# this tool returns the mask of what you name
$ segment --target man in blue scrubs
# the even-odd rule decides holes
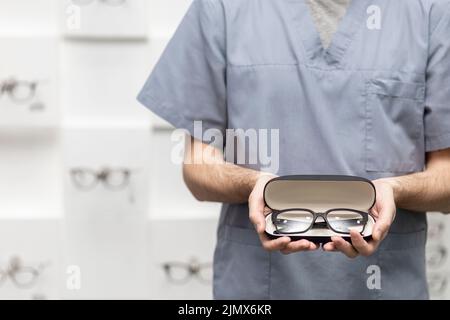
[[[190,133],[193,144],[186,149],[187,164],[183,167],[186,183],[199,200],[224,202],[220,220],[214,267],[214,297],[222,299],[428,299],[425,267],[426,211],[450,212],[450,0],[343,0],[326,2],[317,0],[195,0],[139,96],[143,104],[178,128],[186,129]],[[208,141],[194,130],[194,121],[202,121],[203,130],[215,129],[225,134],[226,129],[279,129],[279,169],[277,175],[304,174],[358,175],[374,181],[378,197],[373,213],[377,218],[372,240],[367,242],[357,233],[352,233],[352,244],[338,237],[320,247],[306,240],[294,241],[287,237],[270,241],[265,235],[265,208],[262,194],[265,185],[273,175],[261,172],[262,164],[237,165],[235,159],[206,159],[203,150],[209,150]],[[381,287],[367,285],[373,265],[380,271]]]

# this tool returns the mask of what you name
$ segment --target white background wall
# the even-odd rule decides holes
[[[74,11],[68,10],[71,1],[51,0],[0,0],[0,82],[13,77],[22,80],[40,80],[36,94],[32,101],[18,104],[5,95],[0,98],[0,268],[8,271],[10,258],[18,256],[26,266],[38,267],[42,262],[46,266],[32,288],[17,288],[10,278],[0,287],[0,299],[18,299],[151,298],[211,298],[211,285],[201,283],[194,277],[182,285],[170,282],[161,266],[167,262],[189,262],[192,257],[203,263],[211,263],[219,205],[197,204],[182,182],[181,168],[170,161],[170,127],[136,102],[136,96],[189,5],[191,0],[127,0],[130,5],[122,12],[120,8],[110,8],[95,1],[81,10],[81,28],[74,30],[65,28]],[[80,167],[99,169],[105,167],[130,168],[132,172],[128,188],[118,191],[110,191],[101,185],[89,191],[80,191],[73,183],[69,170]],[[73,266],[81,270],[81,288],[72,291],[74,277]],[[167,238],[167,230],[172,230],[178,237]],[[43,111],[32,109],[44,105]]]

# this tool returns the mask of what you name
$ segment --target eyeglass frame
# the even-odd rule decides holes
[[[75,186],[79,189],[85,191],[90,191],[97,187],[101,182],[104,187],[110,190],[115,191],[119,191],[125,189],[129,185],[132,172],[132,169],[122,168],[109,168],[105,167],[98,170],[86,168],[80,168],[74,168],[70,170],[71,179]],[[89,186],[84,186],[77,182],[74,176],[78,172],[84,172],[91,173],[95,177],[95,181]],[[107,178],[110,173],[115,171],[121,171],[124,175],[124,182],[119,186],[114,186],[108,183],[107,182]]]
[[[438,221],[429,224],[428,233],[430,239],[440,239],[445,231],[445,223],[442,221]]]
[[[193,259],[189,262],[167,262],[162,264],[162,266],[168,279],[172,282],[176,284],[184,284],[188,282],[191,278],[195,278],[202,283],[207,284],[211,283],[211,279],[205,279],[200,276],[201,270],[206,269],[212,269],[212,263],[198,263],[197,259]],[[170,268],[177,267],[185,269],[188,271],[186,278],[179,280],[171,276]]]
[[[316,221],[320,216],[324,220],[328,228],[334,232],[340,234],[345,234],[349,236],[350,232],[346,232],[338,231],[331,227],[327,217],[330,212],[339,211],[349,211],[360,214],[362,215],[364,224],[363,228],[360,233],[362,236],[368,223],[370,213],[359,210],[354,209],[342,208],[337,208],[328,210],[324,212],[315,212],[314,210],[302,208],[293,208],[289,209],[277,210],[272,210],[271,216],[272,222],[275,227],[277,231],[280,235],[286,235],[303,234],[309,231],[313,228],[316,223]],[[279,232],[276,221],[278,216],[283,213],[290,212],[293,211],[305,211],[310,213],[314,216],[311,221],[311,224],[308,229],[300,232]]]
[[[432,295],[441,296],[445,293],[446,293],[448,285],[448,277],[444,274],[440,274],[434,273],[427,276],[428,282],[428,287]]]
[[[16,287],[20,289],[28,289],[33,287],[36,283],[44,268],[48,265],[44,264],[39,264],[37,268],[28,266],[22,266],[22,260],[18,257],[12,257],[9,261],[6,269],[0,269],[0,287],[6,282],[9,277]],[[31,274],[33,278],[29,283],[25,284],[19,282],[16,278],[16,274],[20,272],[21,273],[27,273]]]
[[[441,245],[436,245],[434,246],[433,246],[427,250],[427,263],[428,267],[433,268],[438,268],[443,265],[444,265],[447,259],[448,252],[446,247]],[[432,258],[436,258],[434,257],[438,256],[438,259],[432,260]]]
[[[17,103],[25,103],[31,100],[35,97],[37,88],[39,84],[39,81],[32,81],[18,80],[14,78],[11,78],[0,82],[0,97],[4,94],[8,94],[8,95],[11,99],[12,100]],[[25,85],[30,88],[30,94],[27,98],[23,99],[18,99],[18,98],[14,96],[13,92],[14,88],[21,84]]]

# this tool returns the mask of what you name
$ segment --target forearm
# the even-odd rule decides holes
[[[245,168],[225,162],[222,155],[219,154],[219,150],[214,150],[217,156],[212,156],[212,147],[206,145],[196,140],[191,140],[191,144],[187,146],[183,174],[186,184],[192,193],[198,200],[203,201],[230,203],[246,203],[252,190],[261,174],[260,172]]]
[[[244,203],[248,201],[248,198],[259,176],[258,172],[243,168],[230,164],[226,164],[209,165],[211,164],[197,165],[185,165],[184,174],[185,182],[192,193],[198,200],[203,201],[230,203]]]
[[[427,169],[423,172],[405,176],[386,179],[393,186],[396,204],[400,208],[423,212],[435,211],[440,212],[450,213],[450,150],[435,153],[429,157],[427,164]]]

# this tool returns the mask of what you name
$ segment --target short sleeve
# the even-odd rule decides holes
[[[202,139],[194,130],[194,121],[202,121],[202,130],[217,129],[224,133],[227,125],[226,94],[226,61],[224,12],[220,0],[194,0],[187,13],[173,36],[138,97],[140,102],[155,113],[176,127],[188,130],[192,136]]]
[[[427,70],[427,87],[426,100],[425,123],[425,133],[426,151],[429,152],[450,148],[450,1],[442,1],[434,10],[432,14],[429,44],[429,56]]]

